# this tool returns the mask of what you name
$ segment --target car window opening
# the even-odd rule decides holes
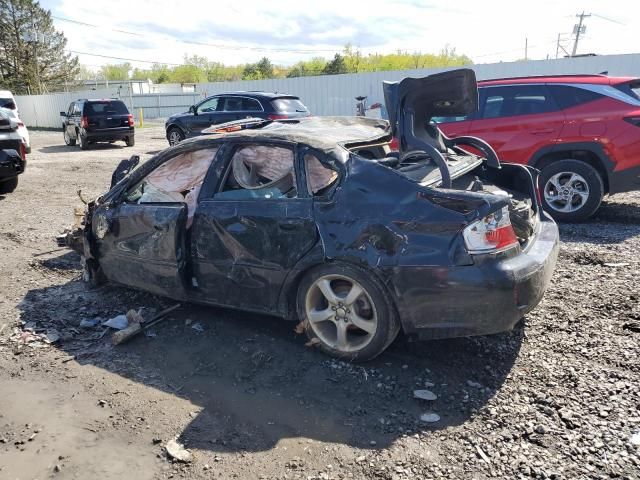
[[[297,192],[294,170],[294,155],[292,150],[286,147],[255,145],[239,147],[235,152],[231,160],[230,170],[225,183],[221,191],[214,196],[219,199],[284,198],[296,198]]]
[[[188,210],[187,228],[191,227],[202,183],[219,147],[215,147],[183,153],[164,163],[152,172],[127,194],[126,201],[140,204],[151,203],[186,203]]]

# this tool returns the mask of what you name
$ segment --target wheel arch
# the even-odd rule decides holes
[[[178,129],[185,137],[186,139],[186,133],[184,128],[178,124],[176,123],[170,123],[166,128],[166,136],[168,140],[168,137],[170,130],[174,129]]]
[[[610,186],[609,175],[613,171],[615,164],[605,152],[603,146],[596,142],[576,142],[545,147],[537,151],[531,158],[528,163],[531,166],[541,170],[555,161],[566,159],[571,159],[585,162],[593,167],[601,176],[604,187],[605,193],[610,193]]]
[[[342,264],[357,269],[366,274],[370,274],[374,281],[378,283],[385,293],[390,302],[390,305],[400,324],[402,329],[404,329],[397,307],[392,288],[390,286],[375,268],[372,268],[365,264],[349,259],[338,258],[329,260],[325,258],[321,251],[314,248],[305,258],[301,259],[298,263],[286,278],[280,293],[279,300],[279,310],[284,314],[286,319],[291,320],[298,320],[297,299],[299,285],[303,278],[316,268],[329,264]]]

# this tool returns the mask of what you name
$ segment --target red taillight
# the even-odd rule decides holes
[[[284,119],[288,119],[289,117],[288,115],[278,114],[269,114],[267,118],[270,120],[277,120]]]
[[[90,127],[89,126],[88,118],[85,116],[82,117],[81,118],[81,127],[86,129],[86,128]]]
[[[132,114],[128,114],[128,125],[130,126],[134,126],[134,119]]]
[[[624,117],[624,120],[627,122],[632,124],[632,125],[640,127],[640,116],[633,116],[629,117]]]
[[[398,151],[399,149],[399,142],[398,138],[394,137],[393,137],[389,144],[391,151]]]
[[[480,220],[474,222],[463,230],[463,236],[469,253],[479,254],[484,253],[494,253],[514,247],[518,245],[518,240],[510,221],[508,207],[503,207],[502,209],[488,215]]]
[[[26,145],[23,143],[21,143],[20,146],[20,154],[23,160],[27,159],[26,158]]]

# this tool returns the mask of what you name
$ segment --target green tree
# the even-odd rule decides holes
[[[194,65],[181,65],[174,68],[169,75],[169,81],[175,83],[199,83],[207,81],[207,74],[201,69]]]
[[[263,57],[260,61],[252,64],[247,64],[244,68],[242,76],[243,79],[252,80],[265,79],[274,78],[274,68],[272,63],[267,57]]]
[[[105,79],[111,81],[124,81],[130,79],[129,73],[132,69],[131,64],[127,62],[120,64],[113,64],[103,65],[101,68],[101,76]]]
[[[322,73],[327,74],[340,74],[347,73],[347,68],[343,56],[337,53],[336,53],[334,57],[331,61],[327,63],[322,72]]]
[[[362,55],[360,51],[356,49],[349,43],[344,47],[343,53],[344,63],[346,67],[346,71],[349,73],[358,73],[361,68],[362,59]]]
[[[75,83],[75,79],[79,72],[78,58],[64,51],[67,41],[63,34],[55,30],[50,12],[42,8],[36,0],[0,0],[0,80],[0,84],[16,93],[41,93],[69,83]]]

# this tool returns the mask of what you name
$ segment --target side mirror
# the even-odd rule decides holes
[[[65,117],[67,116],[67,113],[63,111],[61,111],[60,114],[60,116]]]
[[[191,113],[195,115],[197,115],[197,110],[195,105],[193,105],[189,107],[189,113]]]

